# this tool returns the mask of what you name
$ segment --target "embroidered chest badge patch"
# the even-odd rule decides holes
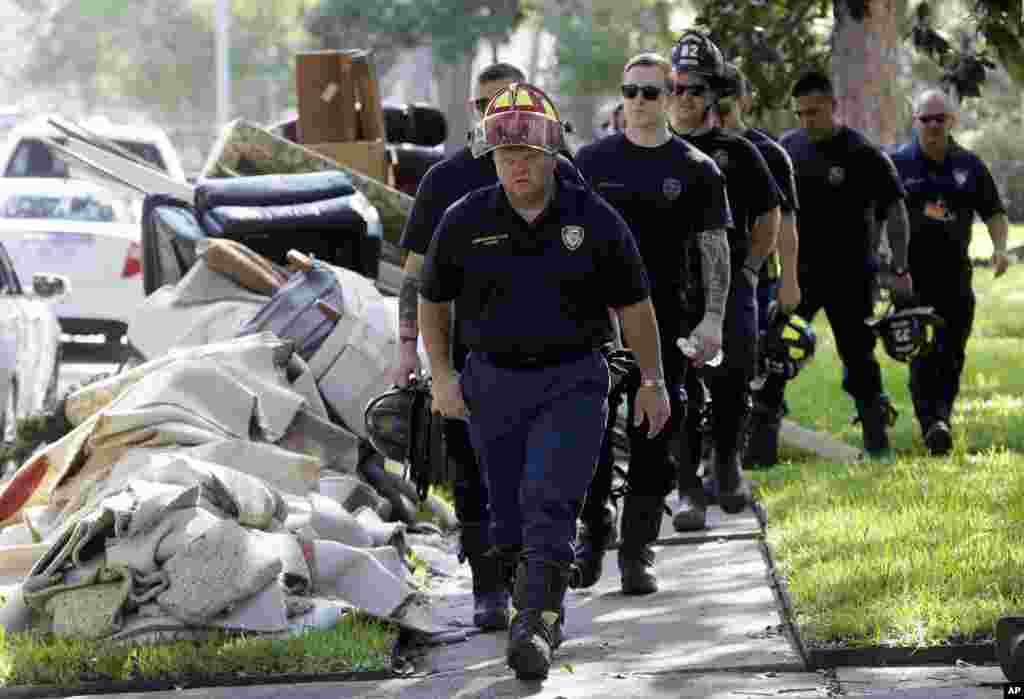
[[[953,171],[953,177],[958,187],[963,187],[967,181],[968,177],[968,171],[961,169],[957,169]]]
[[[584,238],[584,228],[574,225],[564,226],[561,232],[561,237],[564,245],[570,252],[576,250],[582,245]]]
[[[828,181],[833,186],[839,186],[845,181],[845,170],[840,166],[833,166],[829,169],[828,176]]]
[[[712,157],[721,170],[723,171],[727,169],[730,163],[728,152],[722,148],[713,153]]]
[[[666,178],[663,182],[663,194],[668,200],[673,201],[679,197],[682,192],[682,184],[678,179],[672,178]]]

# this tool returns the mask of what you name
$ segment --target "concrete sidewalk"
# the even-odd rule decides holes
[[[185,690],[166,694],[178,699],[205,697],[258,699],[280,697],[311,699],[381,699],[500,698],[573,699],[786,697],[800,699],[807,697],[1002,697],[1002,675],[997,667],[843,669],[833,672],[807,672],[796,647],[787,636],[762,546],[760,526],[750,510],[731,517],[712,507],[710,531],[687,535],[676,534],[666,516],[657,552],[660,592],[639,598],[621,595],[615,552],[607,554],[603,578],[594,588],[567,594],[567,639],[557,652],[551,674],[546,682],[518,682],[504,663],[505,633],[478,633],[473,630],[465,642],[417,649],[407,657],[415,667],[414,676],[386,681]],[[467,631],[473,608],[468,566],[463,566],[434,586],[440,617]]]

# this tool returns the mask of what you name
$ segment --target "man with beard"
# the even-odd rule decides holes
[[[843,387],[854,399],[863,434],[864,448],[870,458],[886,460],[893,458],[887,430],[896,415],[883,388],[881,372],[873,353],[877,338],[864,321],[873,316],[880,230],[887,219],[894,275],[891,287],[894,294],[909,298],[913,289],[907,262],[909,232],[904,189],[892,161],[861,133],[838,122],[832,81],[820,71],[808,71],[797,80],[791,92],[801,127],[779,139],[793,161],[801,203],[797,222],[801,237],[798,275],[803,298],[795,313],[809,323],[822,308],[829,320],[844,367]],[[778,410],[782,408],[786,379],[772,374],[758,393],[766,409]]]

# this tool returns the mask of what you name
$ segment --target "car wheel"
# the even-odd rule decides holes
[[[18,393],[17,382],[12,379],[7,394],[2,419],[2,426],[0,426],[0,438],[4,444],[13,445],[17,438],[18,416],[17,412],[18,398]]]

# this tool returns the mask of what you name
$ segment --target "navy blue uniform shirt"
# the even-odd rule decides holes
[[[792,162],[786,150],[767,132],[751,126],[741,135],[755,145],[766,161],[778,189],[780,200],[780,208],[783,213],[794,213],[800,208]],[[778,278],[780,270],[780,259],[777,247],[761,267],[760,280],[771,281]]]
[[[939,163],[927,157],[916,140],[892,151],[891,156],[907,193],[907,206],[911,229],[909,258],[912,272],[924,274],[933,271],[945,271],[961,269],[969,265],[968,251],[975,212],[986,221],[996,214],[1005,213],[1005,208],[990,171],[978,156],[951,140],[944,161]]]
[[[795,130],[783,135],[780,142],[790,155],[795,171],[801,203],[797,218],[800,235],[799,270],[816,270],[820,273],[834,274],[846,270],[863,275],[869,271],[868,263],[875,251],[871,250],[876,212],[884,212],[896,201],[905,197],[905,192],[891,159],[859,132],[842,125],[833,137],[821,142],[811,142],[804,130]]]
[[[467,194],[478,189],[494,185],[498,179],[492,155],[474,158],[469,147],[465,147],[444,160],[430,167],[419,184],[413,206],[404,228],[400,244],[401,248],[423,255],[427,252],[431,239],[447,208]],[[572,180],[572,174],[560,160],[556,171],[562,176]]]
[[[700,231],[730,228],[732,220],[723,177],[713,160],[677,136],[659,147],[642,147],[630,142],[624,134],[615,134],[581,148],[576,157],[580,169],[597,193],[608,202],[622,215],[634,236],[649,276],[652,298],[663,334],[670,333],[673,339],[678,336],[678,328],[670,327],[684,310],[688,256]]]
[[[776,184],[780,199],[779,204],[782,212],[794,212],[800,209],[794,170],[791,159],[785,149],[769,134],[763,130],[750,127],[741,135],[753,144],[764,158]]]
[[[758,217],[779,205],[779,190],[764,158],[753,144],[741,137],[729,134],[717,127],[681,137],[713,159],[725,177],[729,201],[734,225],[729,232],[730,258],[735,268],[742,265],[750,249],[752,227]]]
[[[457,334],[470,350],[495,353],[554,354],[598,347],[606,340],[609,324],[607,307],[622,307],[641,302],[650,296],[647,276],[631,232],[621,217],[602,199],[581,185],[557,178],[557,195],[531,225],[511,206],[501,184],[474,191],[449,208],[442,219],[426,255],[420,293],[427,300],[436,303],[454,301]]]

